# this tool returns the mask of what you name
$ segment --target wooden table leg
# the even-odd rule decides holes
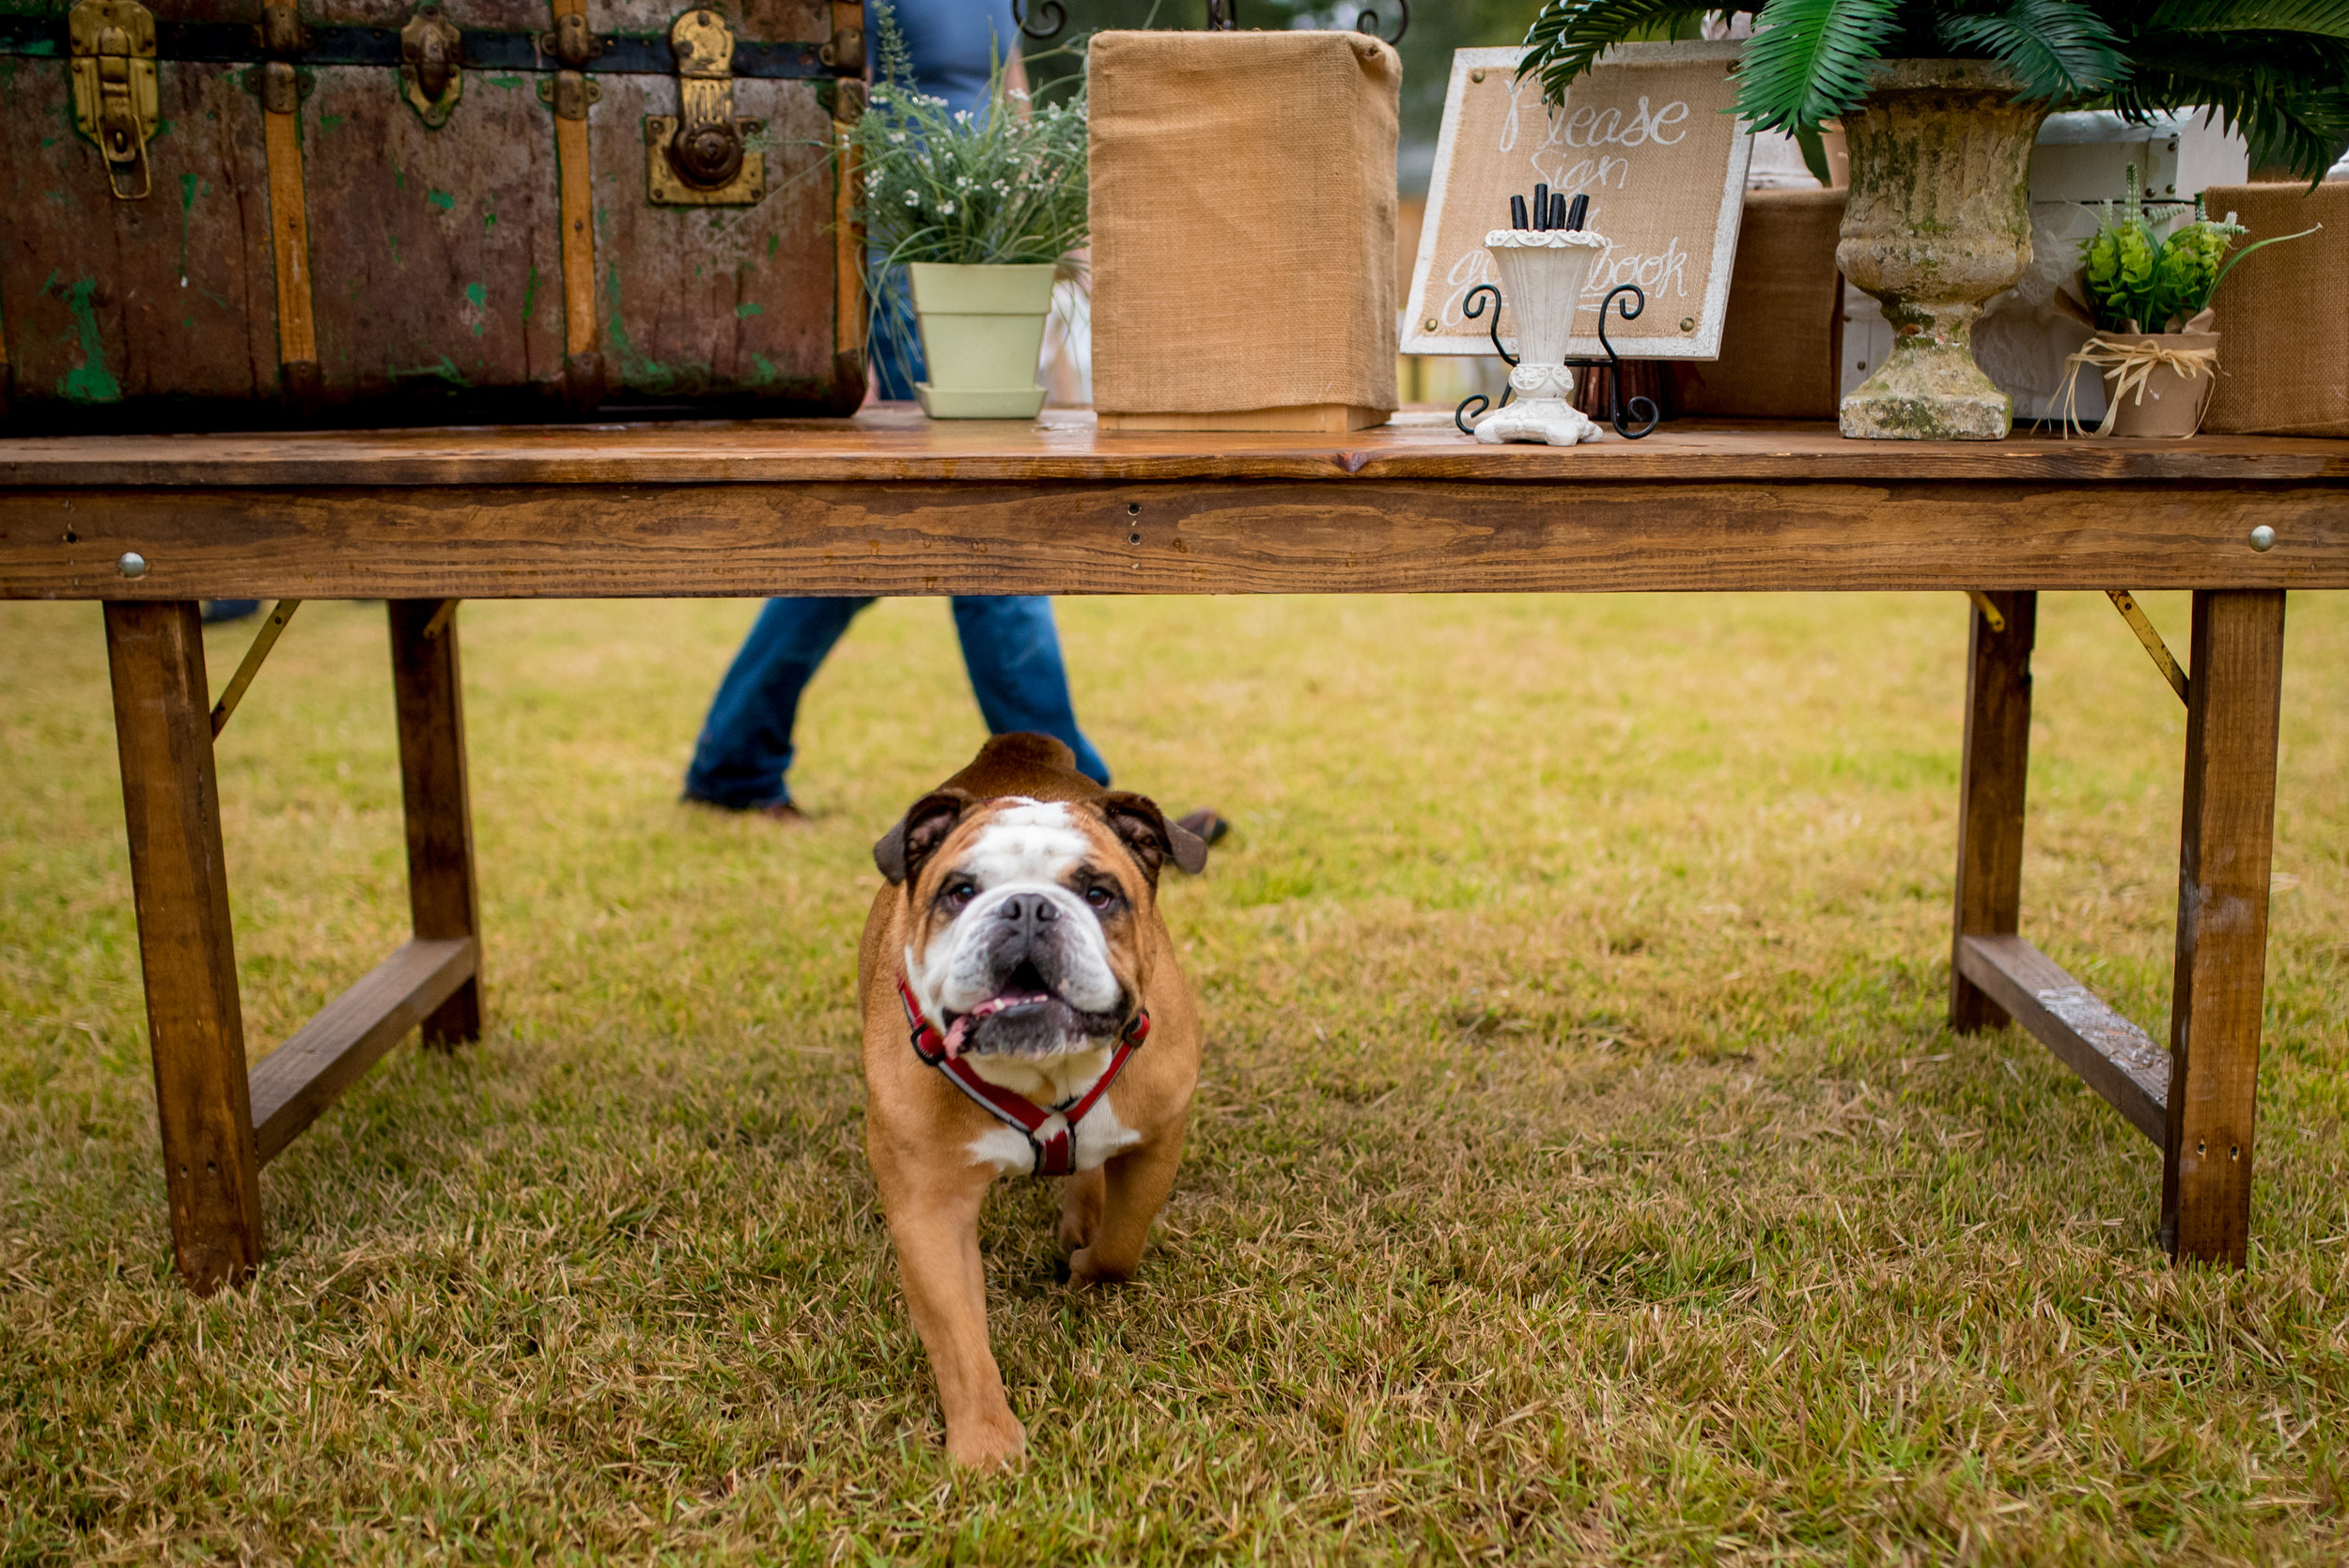
[[[1993,592],[1985,596],[2004,619],[2004,629],[1994,629],[1988,617],[1971,605],[1968,707],[1960,785],[1958,848],[1949,1019],[1952,1031],[1969,1032],[2003,1026],[2009,1014],[1960,970],[1956,946],[1965,937],[2013,935],[2018,928],[2030,713],[2030,658],[2035,639],[2036,592]]]
[[[477,938],[479,923],[473,846],[455,600],[388,600],[392,658],[402,772],[412,925],[415,937],[427,939]],[[483,1008],[477,973],[423,1020],[422,1034],[426,1045],[445,1048],[480,1036]]]
[[[2282,591],[2196,591],[2193,600],[2188,708],[2163,1193],[2163,1240],[2173,1258],[2244,1265],[2247,1261],[2257,1073],[2263,991],[2285,608]]]
[[[261,1259],[263,1243],[257,1156],[226,888],[200,615],[196,602],[108,602],[105,616],[130,855],[163,1158],[178,1268],[188,1286],[202,1295],[247,1280]]]

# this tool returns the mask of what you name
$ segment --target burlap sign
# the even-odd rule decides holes
[[[1094,37],[1089,57],[1094,393],[1106,426],[1125,415],[1217,415],[1314,408],[1338,411],[1342,427],[1377,422],[1397,407],[1393,237],[1400,61],[1389,46],[1357,32],[1109,32]]]
[[[1489,353],[1489,312],[1470,319],[1461,307],[1470,289],[1496,277],[1483,241],[1487,230],[1509,227],[1509,195],[1530,194],[1537,181],[1567,195],[1592,197],[1588,225],[1611,242],[1592,272],[1569,352],[1597,354],[1597,312],[1610,288],[1631,282],[1645,290],[1648,307],[1637,322],[1610,317],[1608,335],[1629,357],[1702,360],[1719,355],[1752,141],[1733,113],[1737,42],[1618,45],[1593,72],[1571,85],[1563,106],[1548,108],[1537,79],[1517,79],[1517,49],[1456,51],[1406,320],[1404,352],[1441,354]]]

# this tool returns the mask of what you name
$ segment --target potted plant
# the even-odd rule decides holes
[[[2211,220],[2197,195],[2191,219],[2162,237],[2148,206],[2143,198],[2134,164],[2126,170],[2125,195],[2118,209],[2108,202],[2097,231],[2082,242],[2080,280],[2092,337],[2066,361],[2066,427],[2077,427],[2071,413],[2079,370],[2092,367],[2111,385],[2099,436],[2182,438],[2195,434],[2217,381],[2220,338],[2211,330],[2213,296],[2232,268],[2255,250],[2303,235],[2276,236],[2229,254],[2235,239],[2247,232],[2231,212],[2223,222]]]
[[[2011,429],[2012,404],[1972,363],[1971,329],[1984,301],[2019,280],[2030,258],[2027,163],[2042,118],[2056,107],[2110,107],[2131,116],[2202,106],[2248,136],[2256,164],[2285,165],[2297,178],[2321,179],[2349,131],[2349,5],[2329,0],[1790,0],[1719,8],[1653,0],[1549,0],[1532,25],[1519,72],[1536,74],[1552,102],[1612,44],[1636,37],[1680,36],[1722,10],[1754,22],[1740,61],[1738,112],[1758,130],[1783,129],[1812,147],[1825,122],[1841,120],[1850,157],[1850,191],[1837,257],[1847,278],[1878,299],[1897,333],[1892,353],[1842,405],[1842,429],[1851,437],[2001,440]]]
[[[862,178],[871,295],[878,301],[901,267],[908,277],[928,378],[915,387],[924,411],[935,418],[1031,418],[1040,410],[1046,393],[1036,380],[1038,358],[1055,279],[1070,254],[1086,241],[1087,132],[1081,91],[1068,102],[1043,106],[1004,86],[1001,62],[992,74],[983,112],[948,112],[944,100],[917,91],[902,33],[884,7],[877,8],[879,72],[848,140]],[[894,324],[882,311],[882,331]]]

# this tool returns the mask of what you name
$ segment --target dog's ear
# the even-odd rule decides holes
[[[1132,792],[1113,791],[1099,797],[1097,803],[1109,827],[1135,858],[1155,886],[1160,866],[1170,858],[1182,871],[1195,876],[1204,871],[1207,854],[1206,843],[1178,823],[1169,822],[1153,800]]]
[[[891,885],[902,885],[918,873],[922,864],[952,831],[974,799],[960,789],[941,789],[924,797],[873,846],[875,863]]]

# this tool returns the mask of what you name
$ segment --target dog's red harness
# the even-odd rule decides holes
[[[979,1106],[1024,1136],[1034,1153],[1033,1175],[1064,1176],[1074,1172],[1073,1129],[1106,1094],[1132,1054],[1145,1040],[1151,1028],[1146,1011],[1138,1011],[1120,1034],[1109,1063],[1096,1082],[1082,1094],[1046,1109],[1016,1092],[986,1079],[965,1059],[947,1055],[945,1037],[924,1016],[903,974],[896,984],[909,1023],[910,1042],[919,1058],[943,1074]]]

